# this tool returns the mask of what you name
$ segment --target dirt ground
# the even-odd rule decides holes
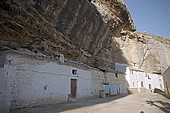
[[[155,93],[139,93],[141,94],[122,95],[104,98],[91,99],[87,100],[83,100],[75,102],[68,103],[62,104],[45,105],[33,107],[31,108],[27,108],[15,110],[11,110],[11,112],[9,113],[170,113],[170,99],[168,99],[165,97],[159,94]]]

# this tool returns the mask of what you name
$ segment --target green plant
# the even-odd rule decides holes
[[[169,38],[165,38],[161,36],[153,36],[153,38],[161,42],[162,43],[169,45],[170,45],[170,39]]]

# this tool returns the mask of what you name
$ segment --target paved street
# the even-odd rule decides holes
[[[101,98],[88,100],[83,100],[76,102],[69,103],[63,104],[50,105],[36,106],[38,107],[20,109],[11,111],[11,113],[139,113],[143,111],[143,113],[170,113],[170,100],[161,95],[155,93],[149,94],[144,93],[142,94],[135,94],[124,96],[117,96],[109,97],[102,99]]]

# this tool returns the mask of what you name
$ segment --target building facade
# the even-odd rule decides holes
[[[163,76],[159,74],[150,73],[146,73],[146,86],[147,92],[156,92],[156,90],[158,90],[163,91],[164,89],[164,83]]]
[[[0,84],[1,89],[0,98],[0,106],[4,106],[9,109],[9,108],[13,109],[20,108],[27,106],[31,106],[38,105],[42,104],[67,102],[74,98],[75,99],[94,97],[99,97],[99,91],[104,90],[107,94],[111,95],[123,93],[127,93],[127,85],[126,80],[124,74],[112,72],[105,73],[97,69],[86,67],[88,66],[72,63],[67,61],[63,61],[61,62],[54,59],[32,55],[17,53],[19,52],[9,52],[1,54],[0,73],[0,80],[2,81]],[[109,88],[107,89],[104,88]]]
[[[150,92],[154,92],[155,88],[156,89],[164,90],[164,83],[162,75],[150,73],[146,73],[142,70],[137,68],[137,67],[128,66],[127,64],[122,64],[116,63],[116,70],[121,71],[119,72],[124,72],[126,75],[126,79],[128,83],[129,87],[128,88],[129,93],[141,93]]]

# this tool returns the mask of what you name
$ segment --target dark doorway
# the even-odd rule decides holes
[[[149,85],[149,89],[151,89],[152,88],[150,83]]]
[[[72,98],[76,97],[76,93],[77,85],[77,79],[71,79],[71,96]]]

